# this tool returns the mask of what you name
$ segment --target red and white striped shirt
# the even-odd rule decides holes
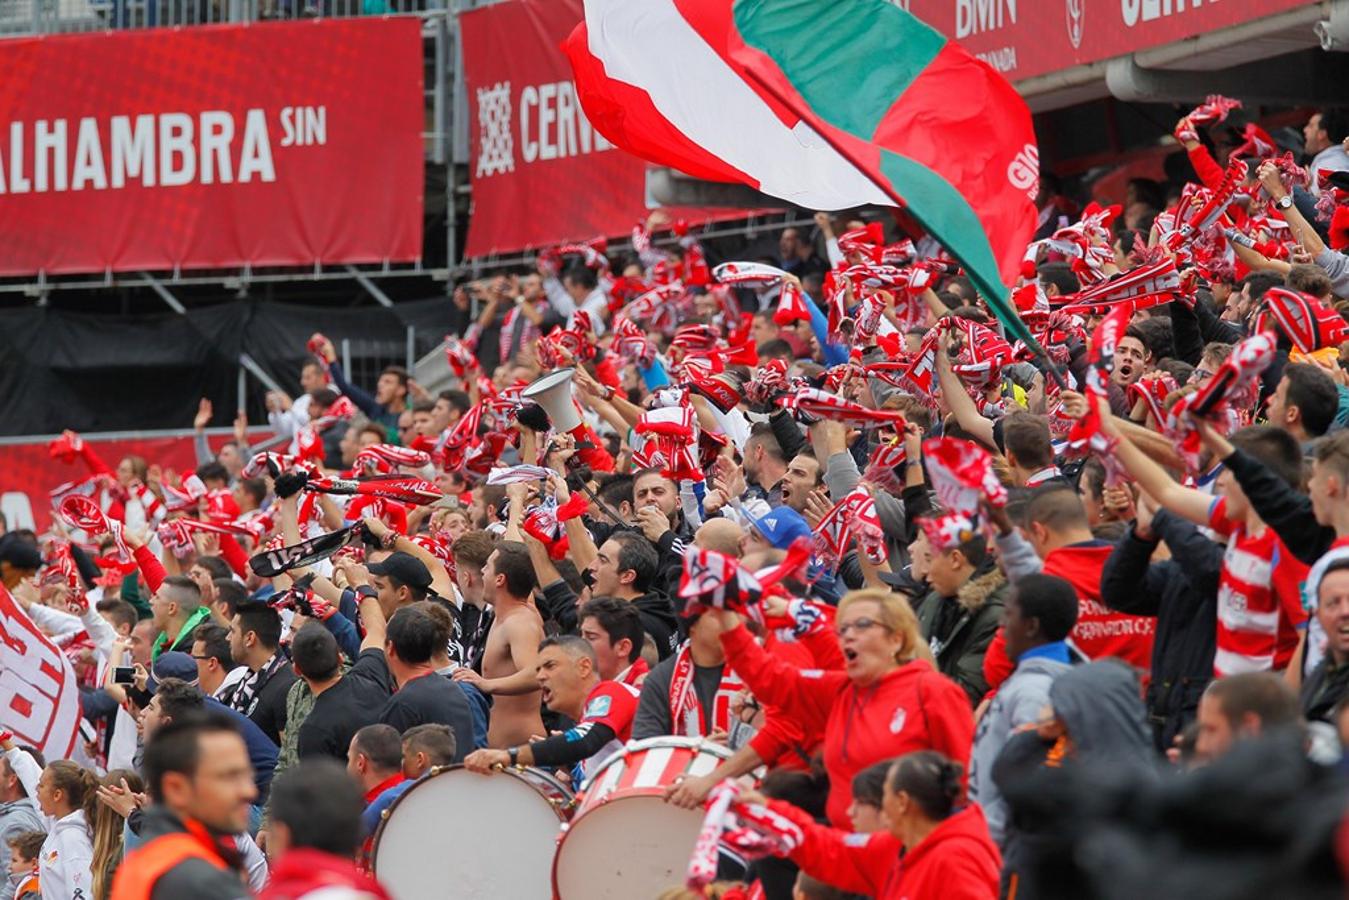
[[[1298,644],[1298,627],[1307,619],[1301,600],[1301,586],[1309,569],[1289,553],[1273,529],[1265,528],[1259,536],[1248,534],[1244,524],[1228,521],[1225,516],[1226,497],[1219,497],[1211,506],[1209,526],[1218,534],[1229,538],[1221,572],[1217,602],[1218,612],[1215,661],[1215,676],[1219,678],[1251,671],[1281,670],[1287,667]]]

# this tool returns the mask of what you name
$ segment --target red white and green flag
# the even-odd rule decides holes
[[[585,20],[566,41],[580,100],[591,123],[613,143],[641,157],[707,179],[741,182],[806,208],[841,209],[866,204],[901,205],[961,263],[1013,338],[1035,343],[1007,300],[1035,226],[1038,155],[1029,109],[1010,84],[993,69],[916,18],[885,0],[585,0]]]

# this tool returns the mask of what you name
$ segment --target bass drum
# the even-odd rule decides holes
[[[732,751],[697,738],[663,736],[629,743],[599,764],[578,801],[576,816],[564,828],[553,869],[554,896],[560,900],[630,900],[657,897],[668,888],[682,884],[704,816],[703,810],[685,810],[664,802],[665,788],[679,777],[709,775]]]
[[[372,844],[372,869],[394,900],[436,900],[442,898],[493,900],[547,898],[551,890],[549,874],[559,831],[571,810],[573,793],[549,773],[536,769],[510,768],[487,776],[469,771],[459,764],[433,771],[400,796],[385,812]]]

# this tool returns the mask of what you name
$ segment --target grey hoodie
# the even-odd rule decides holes
[[[1012,735],[1021,726],[1035,723],[1039,718],[1042,708],[1049,704],[1050,688],[1055,679],[1070,669],[1070,665],[1045,657],[1033,657],[1020,662],[999,688],[978,725],[971,754],[969,777],[969,797],[983,808],[991,836],[1001,846],[1003,842],[1008,812],[1006,803],[991,776],[994,761]]]
[[[22,833],[45,830],[34,803],[30,798],[23,798],[12,802],[0,804],[0,847],[7,849],[9,841]],[[0,900],[9,900],[13,897],[15,888],[9,879],[0,880]]]
[[[1073,669],[1053,681],[1048,695],[1057,718],[1063,722],[1074,745],[1076,758],[1081,762],[1105,763],[1118,768],[1131,767],[1150,768],[1154,755],[1150,731],[1135,674],[1126,664],[1110,660],[1099,660]]]

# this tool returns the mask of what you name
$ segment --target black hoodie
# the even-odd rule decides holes
[[[666,595],[653,592],[649,592],[631,601],[637,608],[643,629],[654,641],[660,659],[665,659],[673,654],[678,647],[681,639],[679,624],[673,605]]]
[[[679,624],[672,604],[666,595],[654,592],[649,592],[630,601],[637,607],[643,630],[653,638],[660,660],[669,657],[678,646],[680,639]],[[555,622],[559,630],[565,633],[576,633],[579,626],[577,615],[577,595],[565,581],[559,580],[543,586],[540,611],[544,618]]]

